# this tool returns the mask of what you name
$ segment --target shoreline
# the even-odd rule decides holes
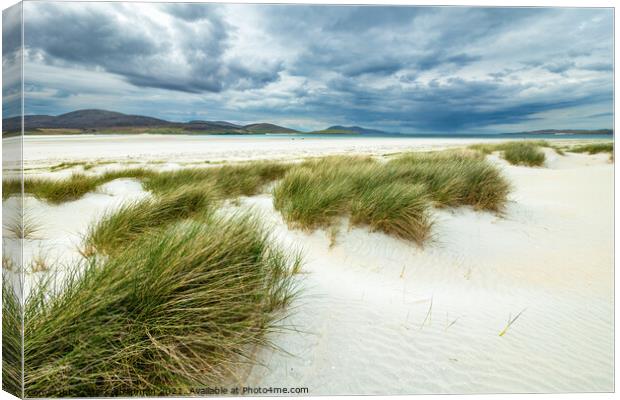
[[[85,162],[92,161],[115,162],[150,162],[185,163],[218,162],[236,162],[252,160],[295,160],[314,156],[356,154],[371,155],[375,156],[406,151],[422,151],[439,150],[479,143],[498,143],[516,140],[512,138],[426,138],[336,137],[296,138],[276,136],[246,137],[208,136],[132,135],[112,136],[93,136],[89,137],[67,136],[60,138],[33,136],[25,137],[23,159],[25,168],[48,166],[65,162]],[[608,141],[604,139],[555,138],[546,140],[559,145]]]

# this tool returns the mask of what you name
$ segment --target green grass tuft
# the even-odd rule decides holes
[[[499,169],[485,160],[482,156],[465,152],[446,151],[448,152],[424,153],[413,153],[405,154],[389,162],[387,166],[390,171],[389,181],[396,179],[410,183],[420,183],[425,185],[435,206],[444,207],[470,206],[476,209],[496,212],[502,210],[505,205],[510,188],[509,184],[501,174]]]
[[[3,179],[2,184],[2,199],[5,200],[9,198],[10,196],[20,194],[22,190],[22,183],[21,179],[15,178],[6,178],[8,179]]]
[[[575,146],[567,148],[566,151],[577,153],[581,153],[596,154],[604,152],[608,153],[613,154],[614,148],[614,143],[594,143],[592,144],[588,144]]]
[[[79,166],[83,166],[86,164],[82,162],[63,162],[54,165],[50,167],[50,171],[53,172],[59,171],[61,170],[73,168]]]
[[[123,170],[109,172],[102,175],[87,175],[80,173],[74,173],[69,178],[59,179],[53,179],[26,177],[24,181],[24,191],[40,200],[44,200],[49,202],[55,204],[76,200],[93,191],[99,186],[115,179],[126,178],[136,178],[141,179],[153,173],[146,169],[127,169]],[[21,192],[21,182],[17,179],[3,180],[3,200]]]
[[[128,204],[108,214],[88,229],[83,255],[89,256],[81,264],[66,267],[73,271],[60,287],[52,287],[51,278],[36,289],[26,303],[26,395],[31,397],[145,395],[190,394],[191,388],[215,385],[234,379],[244,365],[252,364],[255,347],[269,345],[267,334],[276,329],[285,307],[295,298],[294,275],[301,272],[301,255],[288,256],[273,244],[268,233],[255,217],[245,214],[226,218],[216,217],[214,211],[221,199],[256,194],[268,183],[282,176],[290,166],[281,163],[255,162],[219,167],[159,173],[141,168],[107,172],[101,175],[76,174],[60,180],[30,178],[25,181],[26,192],[52,203],[75,200],[106,182],[121,178],[137,178],[153,193],[154,197]],[[3,180],[4,198],[21,191],[21,182]],[[34,266],[45,265],[43,257]],[[5,365],[6,374],[12,370]]]
[[[510,187],[498,169],[476,154],[451,152],[436,153],[412,153],[403,155],[384,164],[367,157],[328,157],[307,161],[291,168],[274,189],[274,207],[281,212],[288,223],[306,229],[332,226],[340,216],[350,216],[352,224],[361,224],[421,244],[429,237],[431,222],[428,211],[431,205],[442,207],[468,205],[480,210],[499,211],[504,207]]]
[[[505,148],[502,157],[507,160],[510,164],[517,165],[521,165],[533,167],[534,166],[540,166],[544,165],[545,159],[545,153],[539,149],[539,147],[534,144],[527,142],[515,142]]]
[[[529,140],[527,141],[504,142],[496,144],[476,144],[469,146],[470,149],[479,151],[483,154],[487,155],[497,151],[501,152],[502,157],[510,163],[514,165],[535,166],[540,166],[544,165],[545,155],[540,149],[542,147],[553,148],[557,154],[564,155],[563,149],[544,140]]]
[[[283,176],[291,165],[285,163],[262,161],[257,161],[232,165],[227,165],[216,167],[182,169],[177,171],[158,172],[144,168],[137,168],[109,171],[101,175],[88,175],[81,173],[75,173],[68,178],[60,179],[48,179],[27,177],[24,182],[24,191],[39,199],[55,204],[76,200],[93,191],[99,186],[116,179],[125,178],[132,178],[141,180],[144,184],[146,189],[158,194],[172,192],[181,187],[191,185],[212,185],[217,195],[221,198],[230,198],[257,194],[265,185]],[[21,182],[17,179],[3,180],[3,199],[21,193]]]
[[[50,202],[55,204],[78,199],[87,193],[95,190],[99,184],[99,180],[83,174],[75,173],[69,179],[58,180],[31,178],[25,180],[24,184],[25,192],[33,194],[36,198]]]
[[[86,237],[84,255],[91,255],[95,253],[110,254],[117,252],[124,246],[149,230],[156,228],[164,227],[169,224],[180,220],[190,218],[198,214],[204,214],[211,210],[212,200],[209,196],[209,188],[195,187],[191,188],[184,188],[157,198],[150,198],[126,204],[119,209],[105,215],[94,225],[90,227]]]
[[[21,369],[22,361],[22,307],[11,282],[15,282],[18,274],[3,271],[2,284],[2,389],[18,397],[22,397],[22,387],[21,383],[22,379]],[[4,256],[3,254],[3,269],[4,267]]]
[[[299,260],[289,258],[271,242],[269,235],[255,217],[239,215],[226,219],[211,217],[206,221],[183,221],[161,230],[151,230],[121,248],[108,257],[92,257],[81,273],[73,276],[62,289],[49,294],[49,288],[42,287],[27,303],[25,340],[26,392],[27,397],[149,395],[190,394],[191,388],[218,385],[232,380],[241,367],[251,362],[255,347],[269,345],[267,333],[276,330],[284,308],[295,298],[294,272],[299,270]]]
[[[203,168],[191,168],[153,174],[145,180],[145,188],[156,193],[163,193],[176,190],[179,186],[211,184],[220,198],[232,198],[240,196],[248,196],[256,194],[268,183],[282,177],[289,168],[289,164],[263,161],[255,161],[246,163]]]
[[[430,235],[432,225],[430,215],[426,189],[424,185],[415,185],[397,182],[370,188],[367,192],[362,192],[358,198],[351,203],[351,222],[356,225],[367,225],[376,230],[418,243],[424,243]]]
[[[58,204],[79,199],[87,193],[94,191],[98,186],[116,179],[125,178],[143,178],[153,173],[145,169],[127,169],[118,171],[109,172],[102,175],[87,175],[79,173],[75,173],[68,178],[62,179],[50,179],[26,177],[24,180],[24,192],[32,195],[38,199],[47,201],[53,204]],[[21,193],[21,182],[17,179],[2,180],[2,198],[6,199],[10,196]]]

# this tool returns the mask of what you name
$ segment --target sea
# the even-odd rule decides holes
[[[553,139],[583,139],[614,140],[614,134],[543,134],[521,133],[493,134],[420,134],[419,133],[413,134],[317,134],[290,134],[269,133],[265,134],[256,134],[251,136],[270,136],[300,138],[335,138],[340,139],[347,137],[390,138],[410,138],[414,139],[419,138],[444,138],[461,139],[465,138],[476,139],[530,139],[534,140]],[[250,136],[247,134],[233,135],[227,135],[227,137],[239,136],[244,137]]]

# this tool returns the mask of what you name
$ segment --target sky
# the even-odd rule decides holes
[[[613,118],[613,16],[612,9],[337,6],[143,3],[71,3],[24,2],[24,35],[25,113],[56,115],[78,109],[97,108],[180,121],[200,120],[225,120],[239,123],[270,122],[302,130],[321,129],[331,125],[355,125],[401,133],[485,133],[557,128],[584,129],[612,128]],[[3,64],[20,48],[4,44]]]

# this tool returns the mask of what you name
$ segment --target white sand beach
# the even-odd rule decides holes
[[[310,395],[367,394],[551,392],[613,391],[614,345],[613,165],[608,154],[558,154],[546,149],[547,163],[541,168],[511,166],[494,154],[487,157],[500,167],[513,186],[506,212],[500,215],[463,208],[434,211],[434,239],[423,247],[362,228],[350,228],[345,219],[333,245],[326,230],[307,232],[289,229],[274,209],[270,193],[242,199],[235,207],[256,209],[273,229],[277,240],[292,249],[302,249],[306,260],[300,280],[301,297],[282,324],[287,330],[272,337],[279,350],[263,349],[257,356],[262,365],[253,368],[241,383],[251,386],[308,387]],[[122,137],[26,137],[23,161],[27,174],[62,177],[80,170],[79,166],[50,173],[48,166],[75,160],[109,162],[87,172],[96,173],[134,161],[140,163],[156,161],[154,169],[179,168],[196,163],[258,159],[292,159],[331,154],[368,154],[380,156],[398,152],[464,146],[481,140],[386,138],[349,139],[233,138],[220,137],[204,138],[139,135]],[[27,197],[26,211],[41,223],[35,239],[25,241],[25,265],[42,252],[63,263],[79,255],[77,248],[89,223],[122,202],[148,195],[136,180],[116,180],[79,200],[55,206]],[[519,316],[500,337],[510,319]]]
[[[413,141],[408,138],[384,138],[368,137],[355,140],[346,137],[340,138],[316,138],[292,137],[288,135],[253,136],[225,135],[218,136],[166,135],[130,135],[28,136],[24,139],[24,160],[31,165],[36,162],[67,161],[102,159],[120,161],[165,161],[169,162],[240,161],[263,159],[298,158],[317,155],[354,153],[375,154],[412,149],[429,149],[467,143],[462,139],[417,139]]]
[[[269,159],[297,159],[308,157],[339,154],[358,154],[381,155],[412,150],[420,151],[458,147],[474,143],[507,141],[512,139],[420,138],[413,139],[406,137],[311,137],[283,135],[252,136],[234,135],[157,135],[153,134],[131,135],[30,135],[25,137],[23,157],[27,169],[52,165],[63,162],[92,162],[96,161],[126,163],[150,163],[181,164],[212,162],[227,162]],[[564,143],[575,142],[560,136],[553,142]]]

